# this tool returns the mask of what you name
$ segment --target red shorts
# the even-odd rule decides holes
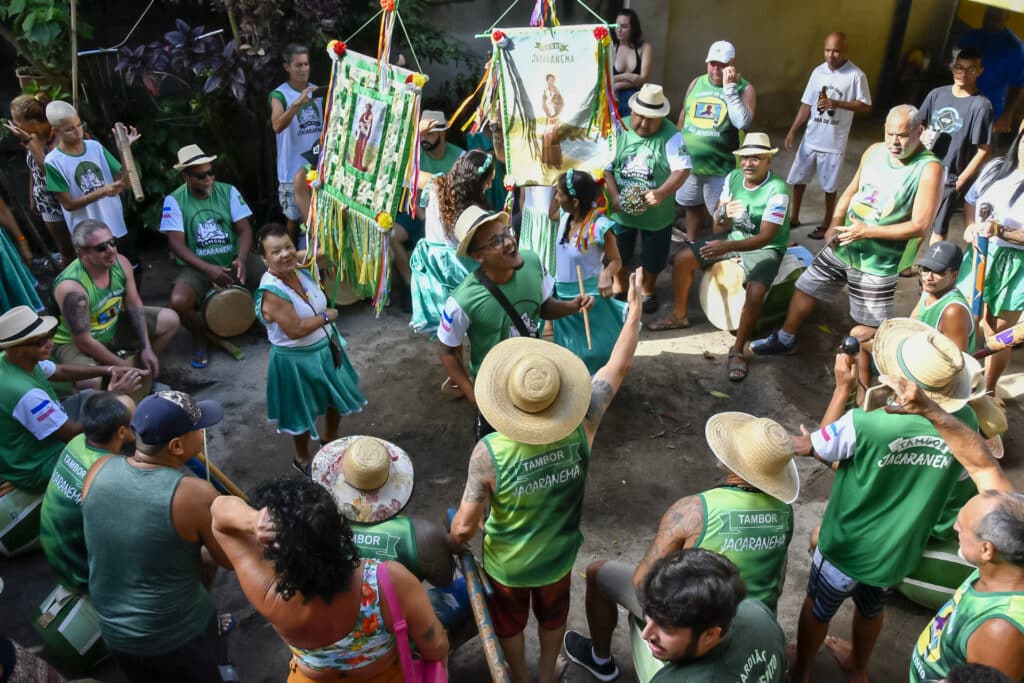
[[[559,629],[566,624],[570,605],[571,571],[559,580],[549,585],[538,587],[507,587],[488,575],[489,580],[493,587],[493,594],[486,599],[495,633],[500,638],[507,638],[517,635],[523,631],[527,624],[532,600],[533,612],[542,629],[549,630]]]

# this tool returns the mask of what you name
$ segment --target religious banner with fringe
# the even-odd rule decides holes
[[[606,25],[557,25],[546,27],[495,29],[491,34],[493,55],[484,76],[484,93],[473,123],[481,123],[485,119],[499,119],[504,128],[508,177],[514,185],[551,185],[563,171],[574,168],[600,176],[601,170],[614,156],[615,133],[622,128],[612,91],[611,42]]]
[[[313,198],[309,219],[310,255],[323,252],[337,282],[345,282],[359,298],[371,298],[378,315],[387,298],[390,274],[388,235],[398,210],[414,210],[419,147],[418,126],[424,75],[388,64],[386,48],[382,60],[351,51],[340,41],[331,41],[327,48],[333,63],[325,110],[325,123],[318,168],[309,175]],[[389,34],[388,20],[395,12],[386,12],[381,29]],[[325,289],[332,300],[337,287]]]

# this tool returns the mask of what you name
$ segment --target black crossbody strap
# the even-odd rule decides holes
[[[532,337],[522,318],[504,294],[493,281],[483,272],[482,268],[478,268],[474,273],[477,280],[486,288],[502,307],[510,318],[521,336],[526,337]]]

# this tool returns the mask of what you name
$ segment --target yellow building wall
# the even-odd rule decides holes
[[[981,26],[983,15],[987,5],[967,0],[962,0],[959,4],[959,10],[958,15],[961,20],[972,27],[977,28]],[[1008,27],[1019,36],[1024,36],[1024,0],[1004,0],[1006,6],[1015,9],[1008,17]]]

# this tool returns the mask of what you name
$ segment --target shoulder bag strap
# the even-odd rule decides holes
[[[402,669],[406,680],[413,680],[414,665],[407,632],[408,626],[397,595],[391,582],[386,562],[382,561],[377,564],[378,584],[388,605],[392,619],[392,625],[399,652]]]
[[[480,268],[473,272],[476,278],[492,295],[498,302],[512,321],[520,335],[524,337],[531,337],[533,336],[527,328],[520,315],[495,283]]]

